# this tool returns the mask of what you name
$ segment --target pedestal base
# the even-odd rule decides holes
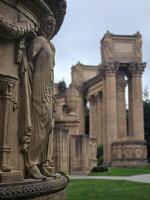
[[[116,142],[112,144],[112,166],[121,167],[127,167],[142,166],[147,164],[147,151],[146,142],[144,141],[124,141],[122,142]]]
[[[18,182],[23,180],[23,175],[21,171],[13,171],[9,172],[0,172],[0,183],[4,183],[15,182],[17,181]]]
[[[65,200],[65,195],[64,191],[60,191],[62,192],[58,192],[58,193],[46,196],[34,198],[29,200]]]

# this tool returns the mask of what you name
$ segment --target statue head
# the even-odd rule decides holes
[[[50,40],[52,37],[56,27],[56,21],[54,17],[55,16],[50,15],[52,16],[49,16],[45,18],[41,21],[40,34],[46,38]]]

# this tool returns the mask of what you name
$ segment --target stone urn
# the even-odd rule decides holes
[[[77,109],[79,101],[79,91],[75,88],[71,87],[67,89],[66,92],[66,103],[68,107],[69,111],[69,115],[70,114],[76,115],[77,113]]]
[[[25,158],[29,155],[29,144],[32,148],[31,142],[33,135],[32,111],[33,105],[31,94],[33,91],[33,86],[28,82],[36,76],[34,72],[35,67],[34,63],[36,55],[42,50],[42,55],[52,62],[52,64],[43,64],[38,68],[40,72],[43,65],[47,71],[43,85],[46,84],[44,93],[46,101],[52,105],[52,99],[53,95],[52,91],[53,83],[53,61],[55,55],[54,48],[50,41],[57,33],[61,27],[66,13],[66,0],[0,0],[0,199],[3,200],[31,199],[60,200],[64,199],[64,190],[68,184],[68,178],[62,175],[57,174],[52,175],[53,177],[48,178],[51,174],[44,175],[48,171],[46,168],[46,160],[51,160],[50,155],[52,148],[50,150],[49,134],[46,138],[48,142],[44,147],[44,153],[45,161],[37,162],[42,165],[42,169],[38,165],[30,177],[29,171],[33,169],[35,166],[31,161],[31,165],[27,168],[27,163]],[[50,131],[52,128],[51,121],[47,121],[51,124],[46,127],[51,127]],[[42,150],[37,148],[37,150],[41,155]],[[38,102],[39,107],[41,108],[43,104]],[[48,115],[52,115],[51,110]],[[43,177],[37,175],[43,174]],[[41,170],[45,168],[45,172]],[[36,62],[39,62],[36,57]],[[36,141],[34,146],[37,146]],[[40,88],[41,92],[44,90]]]

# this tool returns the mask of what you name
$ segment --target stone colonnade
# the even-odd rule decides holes
[[[103,64],[101,72],[103,76],[103,87],[100,91],[96,90],[95,94],[90,95],[89,99],[90,107],[89,111],[90,123],[90,136],[97,139],[97,145],[104,144],[104,161],[105,163],[119,166],[124,165],[135,165],[145,163],[146,159],[146,148],[144,140],[143,110],[142,91],[142,86],[141,79],[143,70],[144,72],[145,64],[143,63],[132,64],[128,64],[123,68],[120,64],[106,63],[108,64]],[[129,105],[128,118],[127,116],[125,94],[125,88],[128,83]],[[136,154],[138,150],[139,155]],[[126,75],[127,81],[125,78]]]

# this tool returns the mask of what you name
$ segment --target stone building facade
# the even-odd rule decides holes
[[[147,152],[146,145],[144,138],[143,113],[142,88],[142,74],[146,65],[146,64],[142,62],[142,40],[139,32],[133,35],[115,35],[107,32],[101,40],[101,51],[102,63],[97,66],[90,66],[79,63],[71,68],[72,80],[70,87],[66,89],[65,93],[61,94],[57,93],[55,124],[54,144],[57,153],[55,157],[55,161],[57,164],[57,169],[73,174],[88,173],[96,164],[96,150],[98,145],[103,145],[104,151],[104,163],[114,166],[134,166],[145,165],[147,157],[146,152]]]

